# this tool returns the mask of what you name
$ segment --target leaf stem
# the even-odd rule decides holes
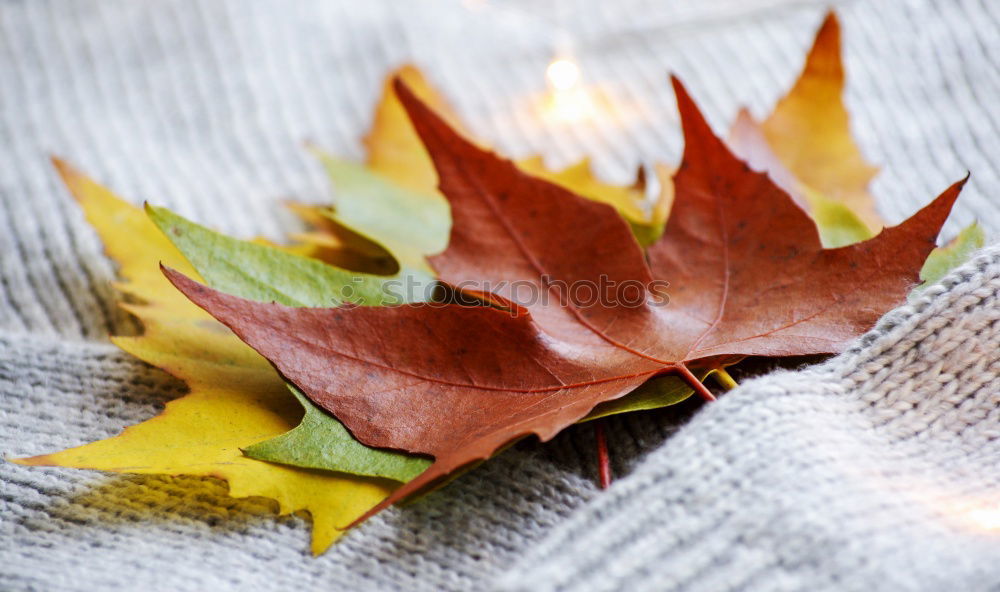
[[[683,364],[677,364],[674,368],[687,383],[693,389],[704,399],[707,401],[716,401],[715,397],[695,375]]]
[[[595,443],[596,441],[599,476],[599,484],[602,489],[607,489],[611,483],[611,472],[608,447],[605,432],[605,421],[602,419],[594,422]]]
[[[733,389],[739,386],[737,382],[732,377],[725,368],[717,368],[713,374],[717,382],[728,391]]]

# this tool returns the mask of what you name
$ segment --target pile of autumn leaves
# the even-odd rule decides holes
[[[700,379],[745,357],[836,353],[904,298],[922,280],[932,281],[982,239],[974,226],[943,250],[934,243],[963,182],[958,182],[901,225],[883,230],[866,189],[876,170],[865,163],[849,134],[837,22],[831,14],[821,28],[799,81],[761,124],[741,111],[726,143],[715,136],[680,82],[673,80],[685,139],[684,159],[676,170],[661,170],[663,194],[651,205],[642,182],[630,187],[609,186],[593,177],[586,162],[562,171],[547,171],[539,158],[513,163],[473,144],[456,130],[455,116],[412,67],[390,77],[376,113],[365,166],[348,163],[318,152],[337,189],[333,207],[293,206],[313,228],[290,247],[226,237],[158,207],[134,208],[60,161],[56,167],[120,268],[123,307],[142,321],[143,335],[112,338],[123,350],[182,379],[191,391],[157,416],[107,440],[18,462],[128,472],[197,475],[226,479],[233,497],[262,496],[277,500],[281,513],[306,511],[313,517],[313,552],[322,552],[348,527],[405,498],[423,492],[518,439],[533,434],[545,440],[580,420],[673,404],[697,392],[712,397]],[[607,301],[582,305],[570,298],[519,300],[510,285],[535,286],[533,293],[606,280],[645,287],[666,279],[670,303],[651,292],[636,306]],[[430,286],[440,289],[399,292],[399,285]],[[455,285],[462,285],[464,304],[453,301]]]

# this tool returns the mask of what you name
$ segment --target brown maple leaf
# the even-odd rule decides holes
[[[494,306],[435,305],[309,309],[253,302],[217,292],[172,271],[165,274],[182,291],[267,358],[314,401],[337,417],[365,444],[434,456],[432,467],[386,499],[371,514],[430,485],[456,469],[486,457],[513,440],[533,433],[544,441],[582,417],[599,402],[621,397],[654,375],[676,373],[707,394],[688,367],[706,367],[734,354],[779,356],[836,352],[906,297],[963,183],[957,183],[907,221],[863,243],[837,249],[822,250],[814,223],[766,175],[753,172],[715,136],[682,86],[674,80],[686,143],[683,162],[675,178],[676,196],[664,237],[649,249],[649,265],[625,222],[610,206],[583,199],[557,186],[521,172],[512,164],[464,140],[399,82],[396,89],[437,168],[442,193],[450,199],[454,221],[448,248],[430,260],[442,281],[462,291],[486,296]],[[611,288],[595,302],[582,296],[580,286]],[[669,304],[656,287],[663,279],[670,282]]]

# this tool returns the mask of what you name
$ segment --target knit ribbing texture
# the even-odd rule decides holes
[[[898,223],[970,169],[972,177],[943,233],[949,237],[977,217],[994,241],[1000,234],[1000,4],[991,0],[814,1],[810,0],[408,2],[387,0],[1,0],[0,10],[0,339],[0,452],[9,457],[44,453],[114,435],[183,393],[184,385],[116,350],[106,335],[134,330],[132,321],[114,307],[114,267],[47,161],[54,152],[136,204],[146,200],[236,236],[280,238],[300,228],[280,200],[329,201],[329,183],[301,145],[308,139],[338,154],[357,158],[383,75],[402,62],[417,62],[477,135],[509,156],[543,153],[553,167],[590,155],[603,177],[626,183],[639,163],[675,162],[683,146],[666,74],[677,72],[720,133],[744,103],[760,117],[790,85],[828,4],[842,16],[852,127],[867,157],[884,168],[872,186],[885,219]],[[283,590],[654,589],[658,590],[981,589],[1000,586],[997,522],[998,254],[996,247],[892,314],[850,351],[820,366],[758,378],[712,404],[611,418],[608,428],[617,481],[607,493],[595,490],[592,427],[576,426],[546,445],[524,442],[416,504],[388,511],[349,534],[320,559],[308,556],[308,518],[277,516],[267,499],[231,499],[220,481],[0,465],[0,590]],[[615,108],[598,122],[564,126],[543,122],[538,101],[545,66],[563,37],[568,30],[583,73]]]

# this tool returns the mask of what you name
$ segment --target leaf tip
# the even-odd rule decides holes
[[[935,246],[941,229],[951,212],[953,206],[969,178],[968,173],[965,178],[955,182],[929,203],[903,222],[887,231],[909,233],[922,241],[926,241],[926,252],[922,255],[925,259]]]
[[[19,458],[5,458],[6,461],[15,464],[23,466],[51,466],[55,464],[50,455],[40,455],[38,456]]]
[[[433,160],[435,154],[434,145],[442,143],[438,136],[443,132],[449,135],[453,135],[460,140],[460,136],[456,133],[426,104],[417,96],[401,76],[397,75],[392,78],[392,87],[404,109],[409,120],[425,148],[430,152]]]
[[[322,158],[325,153],[314,140],[308,138],[301,141],[301,143],[303,148],[313,156],[318,158]]]
[[[50,162],[57,171],[64,179],[75,174],[79,174],[68,162],[60,157],[53,154],[49,156]]]
[[[835,9],[831,7],[827,10],[823,21],[817,34],[817,38],[824,38],[839,41],[840,27],[840,20]]]
[[[154,205],[147,201],[143,201],[143,210],[153,223],[166,235],[168,227],[175,227],[174,234],[180,236],[180,232],[176,227],[179,216],[167,208]]]
[[[714,162],[714,166],[719,166],[719,158],[723,161],[732,160],[746,166],[745,162],[736,156],[724,142],[714,132],[702,112],[681,81],[674,75],[670,75],[675,94],[684,138],[684,151],[680,165],[674,175],[698,162],[706,164]]]
[[[50,155],[49,158],[52,165],[65,185],[69,188],[71,193],[78,202],[82,200],[74,188],[80,183],[90,180],[85,175],[67,161],[56,155]]]
[[[671,82],[675,95],[679,114],[685,138],[685,151],[689,148],[695,138],[708,136],[715,137],[704,116],[680,79],[675,75],[671,73]]]
[[[200,294],[210,289],[180,272],[160,262],[159,267],[162,273],[172,285],[191,299],[192,294]]]
[[[947,204],[947,208],[949,212],[963,189],[971,177],[971,172],[967,171],[966,176],[957,181],[950,186],[940,195],[935,200],[935,202],[939,200]]]
[[[425,83],[423,73],[414,63],[408,62],[399,66],[394,72],[394,78],[402,80],[407,80],[419,83]]]
[[[671,72],[669,76],[672,87],[679,103],[681,102],[682,98],[691,101],[685,87],[679,77],[675,73]]]
[[[419,100],[403,79],[402,75],[398,73],[392,77],[392,86],[393,90],[399,98],[404,103],[404,107],[408,103],[420,103]]]
[[[835,11],[831,8],[827,13],[815,36],[813,43],[807,55],[803,73],[813,73],[828,76],[839,85],[843,85],[844,76],[841,43],[841,33],[840,23]]]

